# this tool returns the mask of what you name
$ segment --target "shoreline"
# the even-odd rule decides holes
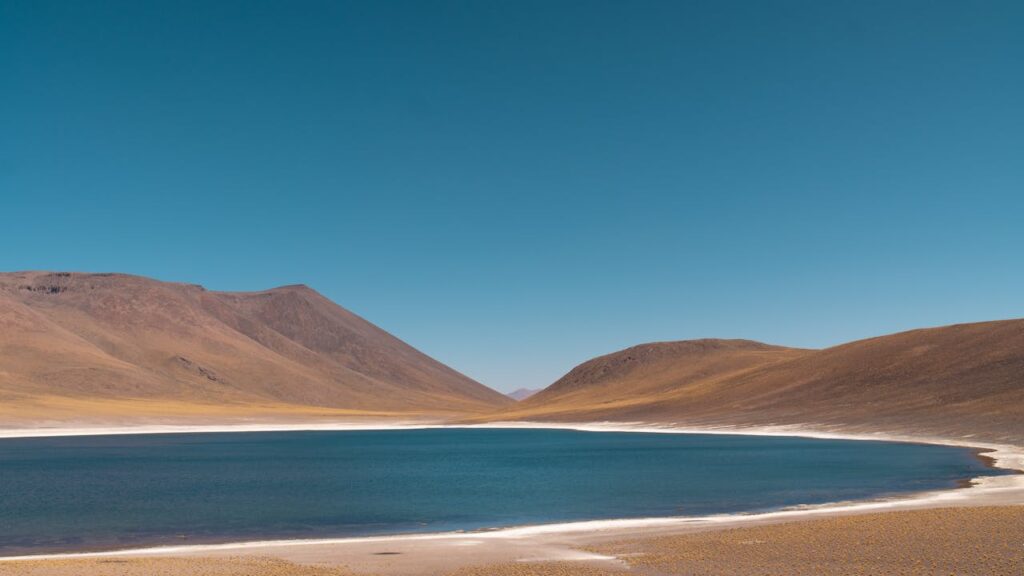
[[[711,530],[834,516],[864,514],[874,512],[949,507],[1024,504],[1024,448],[1013,445],[894,434],[858,434],[816,430],[810,427],[726,427],[704,428],[676,426],[667,424],[595,422],[591,423],[497,422],[484,424],[452,425],[418,422],[345,423],[283,423],[212,425],[152,425],[0,429],[0,439],[17,438],[113,435],[248,432],[397,430],[450,428],[519,429],[563,429],[590,432],[627,432],[795,437],[946,445],[968,448],[988,466],[1018,472],[1014,474],[967,479],[962,487],[865,500],[798,506],[765,512],[579,521],[507,527],[477,531],[437,532],[353,537],[242,541],[214,544],[167,545],[88,552],[71,552],[0,557],[0,562],[50,560],[239,554],[280,555],[297,551],[382,544],[419,546],[432,543],[471,546],[487,543],[522,544],[536,539],[567,538],[575,542],[618,537]],[[567,549],[553,558],[564,560],[615,560],[609,557]]]

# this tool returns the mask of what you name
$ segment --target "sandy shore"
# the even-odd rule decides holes
[[[321,574],[301,571],[300,566],[347,570],[359,574],[581,574],[606,573],[685,574],[812,574],[776,563],[774,571],[756,572],[752,566],[768,562],[759,554],[766,550],[791,550],[785,553],[813,560],[818,549],[820,565],[837,545],[866,557],[876,553],[895,569],[902,557],[882,550],[886,542],[897,542],[896,534],[907,534],[907,550],[914,551],[914,542],[934,543],[960,523],[959,531],[980,538],[975,550],[964,550],[957,559],[983,554],[1019,568],[1024,549],[1024,482],[1024,475],[979,478],[966,488],[917,494],[895,499],[832,504],[759,514],[617,520],[527,526],[485,532],[428,534],[385,537],[278,541],[168,547],[0,561],[0,574],[60,574],[58,566],[71,566],[79,574],[132,575],[136,567],[174,561],[226,570],[235,564],[245,569],[238,557],[269,562],[267,571],[236,572],[258,574]],[[1024,471],[1024,451],[1020,447],[971,441],[878,434],[854,435],[796,427],[691,429],[661,425],[606,423],[575,425],[500,423],[482,427],[537,427],[603,431],[739,434],[904,441],[969,446],[985,451],[997,466]],[[166,426],[1,430],[0,437],[13,437],[129,433],[299,430],[401,429],[439,427],[435,424],[361,423],[357,424],[325,423],[184,427]],[[767,530],[780,547],[740,548],[758,552],[739,556],[723,547],[709,547],[708,542],[728,542],[731,534],[744,530]],[[893,538],[870,546],[845,546],[843,522],[867,522],[881,530],[893,531]],[[803,530],[832,535],[832,544],[786,536]],[[696,572],[693,553],[711,562]],[[1020,530],[1006,529],[1007,518],[1015,519]],[[924,563],[923,550],[907,553]],[[179,566],[167,574],[191,574]],[[732,572],[712,571],[734,565]],[[843,574],[835,565],[827,573]],[[235,574],[210,570],[209,574]],[[749,560],[746,568],[736,563]]]
[[[623,574],[713,576],[936,575],[985,576],[1015,576],[1024,573],[1024,506],[944,508],[841,516],[678,534],[645,534],[616,539],[606,539],[583,546],[589,557],[555,560],[543,557],[543,550],[533,546],[516,547],[521,557],[513,559],[488,551],[453,561],[442,556],[451,550],[435,547],[401,551],[383,546],[360,551],[369,561],[350,549],[345,566],[296,558],[292,561],[250,556],[65,559],[0,563],[0,576],[350,576],[354,574],[435,574],[439,576],[610,576]]]
[[[0,564],[0,576],[197,576],[351,576],[351,572],[339,567],[319,566],[303,566],[277,559],[252,557],[231,557],[227,558],[204,558],[198,561],[192,558],[103,559],[85,560],[51,560]]]

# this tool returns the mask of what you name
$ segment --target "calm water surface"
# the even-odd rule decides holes
[[[163,543],[192,543],[287,537],[317,537],[481,528],[572,520],[743,512],[949,487],[966,478],[994,473],[965,449],[924,445],[769,437],[487,429],[430,429],[377,431],[180,434],[0,440],[0,555],[124,547]]]

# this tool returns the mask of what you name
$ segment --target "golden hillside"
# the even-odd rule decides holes
[[[992,440],[1024,440],[1024,320],[1008,320],[923,329],[863,340],[821,350],[797,350],[738,340],[704,340],[646,344],[597,358],[580,365],[539,394],[487,417],[491,419],[586,421],[602,420],[671,422],[699,426],[740,425],[804,425],[848,431],[888,431],[909,434],[961,435],[974,434]]]

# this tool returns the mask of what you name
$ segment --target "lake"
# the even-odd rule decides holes
[[[968,449],[928,445],[783,437],[599,432],[540,429],[443,429],[416,430],[170,434],[13,439],[0,439],[0,556],[61,551],[95,550],[149,545],[481,529],[517,525],[594,519],[739,513],[953,487],[966,478],[1003,473],[984,466]]]

